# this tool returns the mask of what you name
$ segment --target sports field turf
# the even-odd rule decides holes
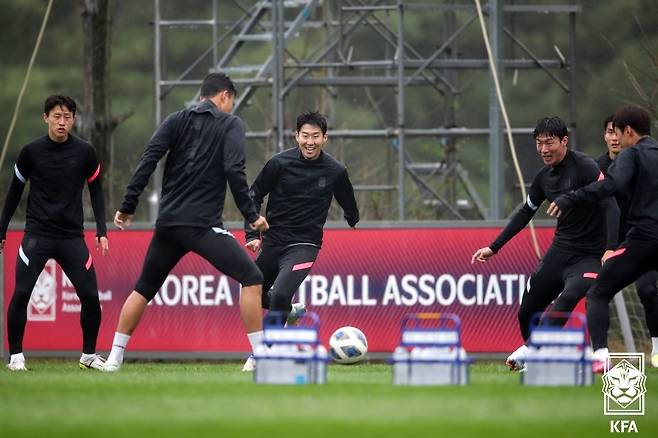
[[[509,372],[500,364],[486,363],[473,365],[470,387],[394,387],[391,383],[391,367],[386,365],[329,366],[328,385],[282,386],[254,385],[249,374],[240,373],[240,363],[128,363],[117,375],[77,369],[75,360],[29,360],[30,371],[21,373],[0,370],[0,436],[11,438],[23,436],[66,437],[138,436],[143,437],[230,437],[315,436],[438,437],[597,437],[610,436],[609,417],[604,417],[600,377],[591,388],[532,388],[520,386],[518,375]],[[647,369],[646,415],[635,418],[641,436],[658,436],[658,369]]]

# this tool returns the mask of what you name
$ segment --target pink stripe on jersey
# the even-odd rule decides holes
[[[601,172],[600,171],[597,181],[600,181],[605,179],[604,174]]]
[[[618,256],[622,254],[626,251],[626,248],[620,248],[613,252],[612,252],[608,258],[609,259]]]
[[[88,270],[89,270],[92,264],[92,257],[90,253],[87,262],[85,264],[85,269]]]
[[[87,181],[89,183],[93,182],[98,176],[100,173],[100,163],[97,167],[97,168],[93,174],[93,175],[88,178]]]
[[[293,266],[292,271],[302,270],[311,268],[314,262],[307,262],[305,263],[297,264]]]
[[[598,275],[597,273],[590,272],[587,272],[583,273],[583,278],[585,278],[596,279]]]

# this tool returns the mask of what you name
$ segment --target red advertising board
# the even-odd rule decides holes
[[[340,326],[351,325],[360,328],[367,335],[370,352],[391,352],[399,341],[400,321],[405,314],[420,312],[451,312],[461,317],[464,348],[473,352],[509,352],[521,343],[516,317],[522,291],[537,262],[527,229],[516,237],[487,264],[470,264],[471,255],[478,248],[489,244],[499,232],[498,228],[467,228],[412,228],[326,229],[323,247],[311,273],[299,289],[297,298],[318,314],[321,320],[321,340],[326,344],[331,333]],[[130,344],[130,351],[171,352],[247,352],[249,347],[239,315],[239,284],[216,271],[208,262],[193,254],[187,254],[172,271],[148,309]],[[79,302],[74,289],[58,265],[50,260],[35,287],[29,306],[24,348],[28,350],[80,350]],[[104,258],[94,250],[92,232],[86,235],[96,269],[103,316],[98,345],[100,351],[109,349],[122,304],[134,287],[153,231],[110,231],[110,255]],[[4,256],[4,310],[5,314],[14,289],[16,259],[23,232],[9,231]],[[553,228],[539,228],[538,232],[540,245],[545,251],[553,235]],[[243,242],[242,232],[235,231],[236,237]]]

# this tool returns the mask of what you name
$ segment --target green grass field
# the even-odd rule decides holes
[[[471,384],[466,387],[396,387],[391,384],[391,367],[383,364],[368,364],[353,366],[329,366],[328,385],[278,386],[252,384],[251,375],[243,374],[238,363],[128,363],[117,375],[77,369],[75,360],[29,360],[30,371],[21,373],[0,370],[0,435],[9,438],[25,436],[64,437],[140,436],[175,437],[255,437],[290,436],[465,437],[601,437],[610,435],[609,417],[604,417],[600,378],[592,387],[531,388],[520,386],[518,374],[510,373],[499,363],[476,364],[472,367]],[[641,436],[658,436],[658,369],[647,369],[646,415],[635,418]]]

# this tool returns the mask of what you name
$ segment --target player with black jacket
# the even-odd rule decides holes
[[[551,303],[550,312],[570,312],[584,296],[596,277],[600,268],[600,259],[606,249],[614,248],[617,243],[619,219],[619,210],[613,198],[608,198],[595,207],[583,206],[558,219],[553,242],[529,280],[523,295],[518,315],[519,327],[525,343],[529,337],[532,317],[539,312],[543,312]],[[471,261],[485,262],[499,251],[502,246],[525,227],[545,200],[552,201],[560,195],[588,184],[602,177],[601,173],[593,159],[583,153],[568,149],[568,131],[563,121],[557,117],[539,119],[533,134],[538,153],[545,164],[535,177],[531,185],[526,202],[514,214],[505,228],[490,246],[476,250]],[[524,358],[528,350],[525,344],[511,354],[506,362],[510,369],[519,371],[525,368]],[[558,324],[565,320],[548,318],[546,322]]]
[[[105,360],[94,352],[101,320],[101,310],[95,272],[92,257],[83,239],[83,218],[82,195],[85,182],[89,189],[91,202],[96,220],[96,246],[101,249],[103,256],[108,254],[108,244],[105,221],[105,209],[100,174],[101,168],[92,145],[70,133],[74,125],[77,104],[70,96],[52,95],[45,100],[43,118],[48,127],[48,133],[23,147],[14,166],[14,174],[0,220],[0,253],[4,247],[8,224],[18,205],[27,182],[30,182],[26,219],[25,233],[18,254],[16,268],[16,287],[8,308],[7,321],[10,361],[7,367],[12,370],[26,370],[22,346],[27,318],[27,309],[32,291],[48,259],[52,258],[58,263],[72,283],[81,302],[80,321],[83,334],[83,353],[79,362],[81,368],[102,369]]]
[[[302,303],[291,304],[293,297],[299,286],[309,273],[316,259],[322,244],[323,229],[333,197],[343,209],[345,221],[353,228],[359,220],[359,213],[346,167],[322,149],[328,140],[326,119],[316,111],[299,114],[296,121],[296,139],[298,146],[279,153],[270,159],[258,175],[249,192],[258,211],[261,206],[265,196],[269,194],[266,211],[266,217],[270,227],[267,233],[261,235],[246,225],[247,247],[255,252],[261,250],[255,262],[264,274],[264,292],[262,296],[262,308],[279,312],[281,325],[287,320],[290,324],[306,310]],[[254,370],[255,362],[251,356],[245,364],[243,371]]]
[[[622,150],[609,168],[605,179],[566,193],[554,200],[548,211],[552,216],[562,217],[579,208],[587,208],[592,204],[625,190],[630,190],[630,199],[626,217],[627,230],[624,240],[616,250],[606,255],[600,275],[587,293],[587,318],[594,355],[594,372],[603,372],[608,357],[607,336],[609,325],[609,302],[614,295],[646,272],[658,268],[658,142],[650,136],[651,121],[648,113],[639,107],[623,107],[614,114],[613,122]],[[658,340],[653,342],[651,364],[658,368]],[[650,324],[658,324],[658,321],[652,320]]]
[[[200,92],[201,100],[190,107],[169,115],[153,135],[140,160],[127,188],[123,203],[115,215],[114,222],[121,230],[130,225],[138,200],[159,160],[168,153],[163,176],[161,203],[153,237],[148,249],[142,271],[134,290],[125,301],[115,335],[112,350],[105,366],[105,371],[117,371],[122,364],[124,350],[148,303],[155,295],[171,270],[187,252],[197,253],[211,263],[220,271],[238,281],[242,286],[240,298],[240,312],[253,350],[262,343],[263,336],[260,304],[263,278],[261,272],[229,231],[223,228],[222,217],[227,181],[240,212],[254,230],[267,231],[267,220],[258,214],[248,193],[245,171],[245,131],[243,123],[238,117],[230,114],[236,92],[233,82],[225,74],[213,73],[204,78]]]

